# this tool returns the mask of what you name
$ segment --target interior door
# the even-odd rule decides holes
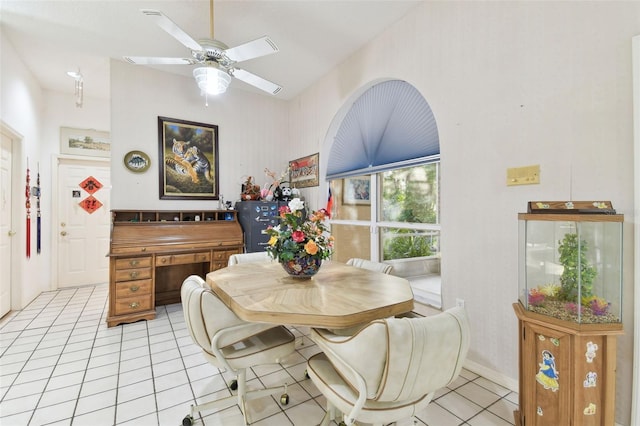
[[[109,282],[109,265],[107,256],[109,249],[110,227],[110,168],[108,162],[95,160],[78,160],[60,159],[58,167],[58,223],[53,225],[57,227],[58,267],[58,288],[71,287]]]
[[[0,133],[1,140],[0,147],[0,318],[11,310],[11,254],[12,256],[11,244],[13,233],[11,226],[12,199],[11,195],[12,181],[12,141],[10,137],[4,133]]]

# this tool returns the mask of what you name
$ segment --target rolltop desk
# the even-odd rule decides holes
[[[207,273],[227,266],[229,255],[243,252],[243,235],[234,210],[151,211],[143,210],[112,210],[110,249],[109,311],[106,324],[110,327],[143,319],[155,319],[155,306],[180,302],[180,286],[187,276],[194,274],[204,278]]]

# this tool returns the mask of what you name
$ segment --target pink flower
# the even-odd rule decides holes
[[[529,290],[528,303],[533,306],[538,306],[542,305],[545,299],[545,295],[542,293],[537,289],[533,289]]]
[[[283,218],[285,218],[287,213],[290,213],[290,210],[288,206],[281,206],[278,211],[279,211],[280,216]]]
[[[299,231],[294,231],[291,235],[292,239],[297,243],[303,242],[306,238],[305,234],[301,231],[297,230]]]

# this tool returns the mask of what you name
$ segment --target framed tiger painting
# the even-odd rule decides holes
[[[158,117],[159,165],[159,191],[160,199],[172,199],[215,200],[219,199],[219,190],[218,133],[218,126],[164,117]]]

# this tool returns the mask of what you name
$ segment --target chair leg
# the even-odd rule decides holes
[[[328,426],[331,421],[335,419],[336,411],[335,405],[331,404],[327,399],[327,404],[326,411],[325,415],[322,420],[320,426]]]

